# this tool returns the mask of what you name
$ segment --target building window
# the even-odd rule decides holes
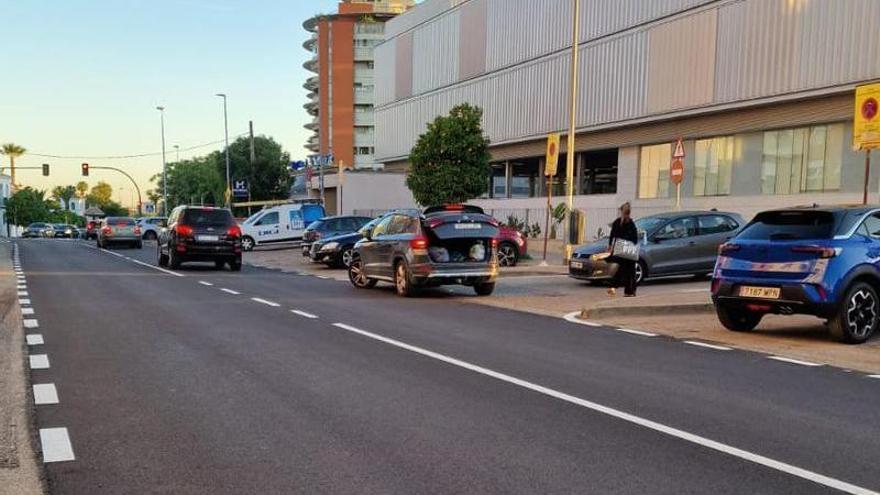
[[[490,193],[492,198],[507,198],[506,163],[492,164],[491,189]]]
[[[694,196],[730,195],[732,173],[735,153],[735,136],[726,136],[709,139],[697,140],[695,144],[694,177]]]
[[[672,151],[670,143],[648,146],[642,146],[640,155],[639,174],[638,197],[643,199],[658,198],[665,198],[669,197],[669,169]]]
[[[614,194],[617,190],[618,160],[618,149],[592,151],[583,153],[584,164],[582,169],[581,194],[589,195],[594,194]]]
[[[780,195],[813,192],[835,191],[840,189],[841,166],[843,151],[843,124],[832,124],[764,132],[762,171],[762,193]]]
[[[511,171],[510,198],[526,198],[538,196],[539,186],[541,179],[539,175],[539,161],[536,157],[532,159],[525,159],[510,163]]]

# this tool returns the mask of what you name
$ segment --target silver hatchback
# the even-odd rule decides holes
[[[112,244],[125,244],[140,249],[143,245],[141,228],[137,224],[133,218],[125,217],[107,217],[102,223],[97,235],[97,246],[100,248],[106,248]]]

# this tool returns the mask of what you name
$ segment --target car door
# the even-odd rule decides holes
[[[697,245],[698,261],[698,269],[711,272],[714,268],[719,246],[731,239],[736,230],[739,226],[737,221],[726,215],[715,214],[711,215],[703,215],[698,217],[698,235],[696,239]]]
[[[661,228],[652,236],[650,248],[651,265],[648,269],[651,275],[663,275],[693,272],[698,265],[698,250],[696,241],[697,227],[695,217],[681,217],[671,221]]]
[[[389,226],[396,215],[388,215],[377,223],[377,224],[372,230],[370,237],[362,240],[358,245],[358,251],[363,263],[364,269],[367,275],[373,277],[379,276],[384,277],[390,277],[391,271],[390,264],[390,260],[385,260],[389,251],[389,239],[387,233]],[[383,266],[384,263],[390,266]]]
[[[280,216],[278,210],[274,210],[266,213],[258,219],[255,222],[253,226],[257,242],[261,243],[277,241],[282,237],[280,222],[279,220]]]

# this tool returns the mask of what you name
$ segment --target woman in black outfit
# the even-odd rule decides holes
[[[609,250],[611,252],[615,239],[623,239],[636,244],[638,243],[638,235],[637,228],[631,217],[631,208],[628,202],[620,206],[619,210],[620,216],[612,223],[609,241]],[[636,294],[636,286],[635,267],[636,261],[618,258],[614,258],[610,260],[618,264],[618,269],[612,286],[607,292],[612,296],[616,295],[616,287],[624,286],[626,297],[634,297]]]

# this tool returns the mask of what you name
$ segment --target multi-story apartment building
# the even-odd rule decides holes
[[[303,85],[309,92],[309,99],[304,108],[315,118],[304,127],[314,132],[305,147],[315,153],[323,155],[332,154],[336,163],[341,163],[347,168],[371,168],[375,167],[374,152],[374,102],[373,47],[383,40],[385,22],[413,6],[415,0],[346,0],[339,2],[337,13],[316,16],[306,20],[303,27],[313,35],[302,45],[314,54],[303,66],[314,73]]]

